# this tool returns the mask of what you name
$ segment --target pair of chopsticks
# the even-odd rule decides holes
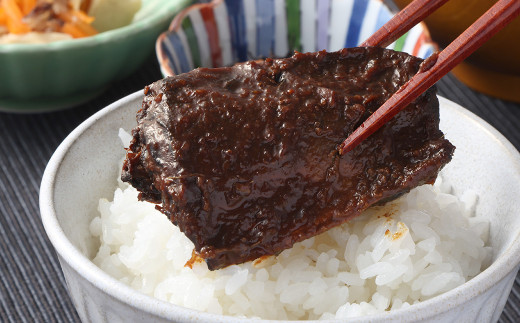
[[[358,128],[338,147],[340,156],[356,147],[358,144],[377,130],[399,112],[466,58],[495,34],[520,14],[520,0],[499,0],[485,13],[442,51],[429,57],[423,62],[419,71],[395,93]],[[365,41],[361,46],[375,46],[386,47],[449,0],[416,0],[411,3]]]

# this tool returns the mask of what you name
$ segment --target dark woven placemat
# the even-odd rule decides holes
[[[92,114],[120,98],[141,89],[146,85],[161,77],[158,66],[153,56],[139,71],[127,78],[114,84],[99,97],[87,103],[72,109],[52,113],[23,115],[0,113],[0,322],[74,322],[79,320],[68,294],[55,252],[47,238],[40,219],[38,204],[39,186],[44,169],[52,154],[62,140],[78,125]],[[446,76],[438,85],[440,95],[460,104],[486,120],[505,135],[517,149],[520,149],[520,105],[495,99],[470,90],[451,76]],[[520,276],[518,276],[500,321],[503,322],[520,322]]]

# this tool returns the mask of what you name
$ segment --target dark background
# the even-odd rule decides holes
[[[150,57],[141,69],[126,79],[112,84],[101,96],[77,107],[59,112],[39,114],[13,114],[0,112],[0,322],[73,322],[79,320],[68,294],[63,276],[55,253],[44,231],[40,218],[38,202],[39,186],[45,167],[53,152],[65,137],[78,125],[94,113],[111,103],[161,78],[159,67],[154,57]],[[502,133],[516,148],[520,150],[520,104],[503,101],[472,91],[449,74],[438,83],[439,94],[463,106],[484,119]],[[513,289],[500,320],[502,322],[520,322],[520,276],[517,276]]]

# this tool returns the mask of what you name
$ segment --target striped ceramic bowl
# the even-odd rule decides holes
[[[207,4],[195,5],[180,13],[173,21],[168,31],[162,34],[156,42],[156,51],[163,75],[167,76],[187,72],[197,67],[214,67],[227,66],[237,62],[266,57],[287,57],[294,51],[307,52],[322,50],[334,51],[347,47],[355,47],[363,41],[392,17],[393,13],[381,0],[217,0]],[[424,25],[419,24],[388,47],[424,58],[429,56],[436,49]]]

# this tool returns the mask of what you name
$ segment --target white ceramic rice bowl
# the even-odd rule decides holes
[[[118,135],[119,127],[130,131],[135,125],[135,113],[139,109],[143,95],[140,91],[122,99],[95,114],[72,132],[58,148],[50,160],[43,177],[40,194],[40,206],[43,223],[50,240],[56,249],[72,298],[81,319],[86,322],[140,321],[145,322],[241,322],[249,320],[205,313],[180,307],[149,297],[134,290],[106,274],[89,260],[96,254],[99,243],[89,234],[89,224],[96,215],[99,198],[112,198],[120,161],[124,154]],[[476,211],[478,216],[487,216],[490,221],[490,243],[493,249],[493,263],[484,271],[468,282],[446,293],[410,307],[378,315],[355,318],[349,321],[392,322],[431,321],[442,322],[493,322],[499,319],[520,265],[520,198],[520,154],[503,136],[485,122],[451,101],[441,98],[441,127],[448,139],[457,146],[453,160],[445,169],[445,175],[458,193],[472,188],[480,196]]]

